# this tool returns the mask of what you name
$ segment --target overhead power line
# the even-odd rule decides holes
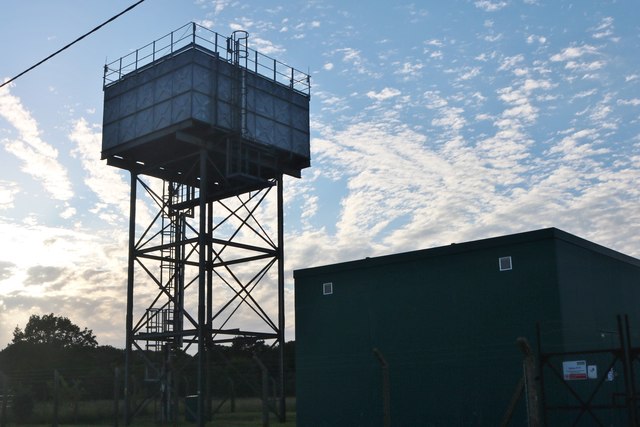
[[[0,88],[4,87],[18,78],[42,64],[70,47],[103,27],[131,10],[146,0],[139,0],[134,4],[130,6],[124,10],[96,27],[60,49],[52,54],[18,74],[14,77],[0,84]]]

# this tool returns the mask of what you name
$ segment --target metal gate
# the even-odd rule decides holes
[[[580,342],[565,343],[563,339],[549,345],[543,342],[543,331],[538,323],[537,327],[537,335],[539,362],[541,404],[543,425],[548,426],[627,426],[638,427],[638,396],[636,392],[640,383],[638,376],[640,359],[640,343],[633,343],[628,316],[617,316],[616,322],[617,328],[612,330],[601,329],[592,331],[602,338],[600,345],[580,348]],[[553,351],[555,346],[560,351]],[[586,339],[585,343],[593,344]]]

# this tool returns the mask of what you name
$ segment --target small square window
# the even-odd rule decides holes
[[[333,286],[332,282],[327,282],[329,283],[323,283],[323,295],[329,295],[333,294]]]
[[[501,271],[505,271],[512,270],[512,258],[509,256],[505,257],[500,257],[499,260],[499,270]]]

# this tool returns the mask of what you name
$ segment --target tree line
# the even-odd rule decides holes
[[[121,375],[124,362],[125,350],[105,345],[99,345],[92,330],[86,328],[82,329],[67,318],[52,314],[32,315],[23,330],[17,326],[13,332],[13,340],[0,353],[0,374],[6,375],[13,395],[27,395],[35,401],[50,400],[54,372],[62,377],[64,386],[80,400],[113,399],[116,368],[120,369]],[[210,383],[212,395],[232,393],[236,396],[255,396],[260,387],[260,369],[253,357],[257,355],[264,364],[275,372],[278,362],[278,349],[266,345],[261,341],[237,339],[231,345],[225,346],[216,345],[211,348]],[[194,378],[190,385],[187,379],[180,387],[183,394],[193,393],[189,388],[195,385],[197,366],[195,357],[175,349],[173,357],[176,366],[181,366],[181,378]],[[286,390],[289,395],[295,394],[294,363],[295,342],[285,343],[285,371],[287,379]],[[148,372],[142,357],[135,357],[132,371],[133,381],[143,387]]]

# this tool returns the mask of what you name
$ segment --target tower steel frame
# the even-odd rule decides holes
[[[218,190],[226,178],[215,168],[214,153],[204,141],[190,154],[191,170],[177,182],[147,176],[143,167],[131,171],[129,241],[126,317],[124,418],[126,426],[149,401],[144,400],[134,407],[132,400],[133,383],[132,370],[134,357],[140,356],[152,377],[162,384],[155,393],[163,400],[163,418],[177,417],[177,392],[172,382],[181,368],[173,359],[178,352],[193,353],[197,366],[197,408],[194,418],[203,427],[211,406],[207,383],[210,353],[216,344],[230,343],[239,338],[265,341],[278,348],[277,385],[277,405],[275,411],[281,421],[285,421],[285,375],[284,371],[285,315],[283,212],[283,175],[249,183],[247,193],[235,190],[233,195]],[[277,287],[277,308],[267,307],[261,293],[271,296]],[[144,218],[149,219],[145,228],[139,227]],[[146,309],[142,311],[141,301],[146,301]],[[249,325],[242,329],[238,323]]]
[[[130,213],[127,276],[124,419],[127,425],[148,401],[132,406],[134,359],[142,358],[148,379],[155,381],[156,397],[161,396],[163,421],[177,416],[177,375],[187,371],[185,360],[197,365],[195,419],[203,426],[209,403],[207,378],[209,359],[218,344],[228,344],[238,339],[261,340],[278,347],[277,374],[277,404],[271,407],[284,422],[285,418],[284,331],[285,327],[284,288],[283,175],[300,178],[302,169],[310,166],[309,129],[310,76],[248,47],[248,32],[239,30],[227,38],[192,22],[104,66],[103,88],[105,92],[102,156],[109,165],[130,171]]]

